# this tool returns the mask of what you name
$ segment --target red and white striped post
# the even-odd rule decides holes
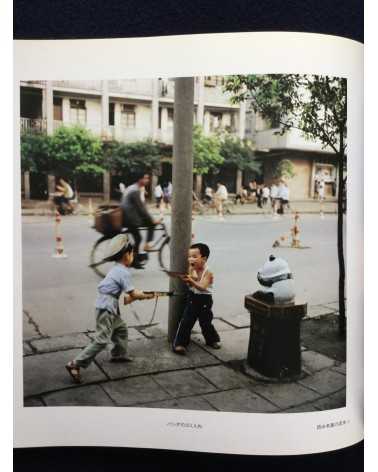
[[[64,249],[63,240],[60,229],[61,217],[60,213],[56,209],[55,216],[55,253],[51,256],[54,258],[66,258],[68,257],[66,253],[64,253]]]

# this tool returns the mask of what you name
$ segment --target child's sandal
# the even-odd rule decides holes
[[[186,350],[184,346],[177,346],[173,347],[173,352],[177,354],[184,355],[186,354]]]
[[[65,367],[71,377],[75,383],[79,384],[82,380],[81,381],[80,368],[72,361],[65,366]]]

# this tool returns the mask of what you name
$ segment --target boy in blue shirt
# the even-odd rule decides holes
[[[107,261],[115,261],[115,264],[98,286],[98,293],[95,305],[96,311],[96,331],[93,341],[85,348],[71,361],[66,365],[66,369],[75,383],[81,383],[80,368],[87,368],[99,352],[106,348],[107,344],[113,342],[111,362],[129,362],[133,360],[127,355],[128,341],[128,333],[127,326],[120,316],[118,300],[122,292],[126,293],[125,298],[126,305],[134,301],[153,298],[154,294],[142,292],[134,288],[128,267],[132,265],[134,257],[134,249],[126,234],[121,234],[114,237],[109,244]]]

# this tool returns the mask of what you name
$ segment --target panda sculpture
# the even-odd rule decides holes
[[[294,303],[295,299],[293,276],[287,262],[283,259],[271,255],[259,271],[257,275],[257,278],[262,288],[253,294],[254,297],[269,304],[290,304]]]

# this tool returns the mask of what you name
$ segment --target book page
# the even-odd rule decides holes
[[[273,455],[317,453],[346,447],[362,440],[362,376],[363,262],[362,45],[351,40],[314,34],[284,33],[244,33],[108,40],[15,41],[15,298],[15,447],[78,446],[137,447],[227,453]],[[128,297],[143,298],[134,289],[157,293],[155,300],[132,301]],[[193,164],[187,169],[185,142],[193,142]],[[184,213],[184,200],[192,207]],[[181,256],[185,267],[175,265]],[[345,284],[339,279],[345,269]]]

